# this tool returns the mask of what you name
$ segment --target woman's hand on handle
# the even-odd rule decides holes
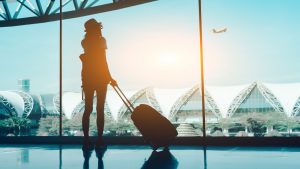
[[[110,83],[112,86],[117,86],[117,81],[113,79],[112,80],[111,78]]]

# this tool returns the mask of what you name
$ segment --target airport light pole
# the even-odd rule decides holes
[[[204,79],[204,71],[203,54],[203,47],[202,24],[202,0],[198,0],[199,14],[199,24],[200,42],[200,63],[201,85],[201,92],[202,116],[202,128],[204,141],[205,141],[206,135],[206,129],[205,106],[205,102]]]

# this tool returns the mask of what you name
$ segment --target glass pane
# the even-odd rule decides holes
[[[212,1],[203,1],[204,49],[206,81],[206,95],[210,95],[218,110],[221,116],[217,121],[206,121],[208,127],[207,131],[208,135],[215,136],[234,136],[265,137],[280,136],[278,137],[293,136],[299,136],[300,121],[299,116],[300,76],[298,72],[300,71],[298,64],[300,60],[298,56],[300,49],[295,45],[299,43],[300,34],[298,30],[300,26],[297,21],[300,14],[299,9],[300,3],[292,0],[284,1],[273,1],[269,0],[263,1],[255,0],[251,0],[241,2],[237,0],[221,1],[223,0],[214,0]]]
[[[164,0],[131,7],[124,9],[64,21],[63,36],[64,34],[63,51],[63,109],[66,120],[64,124],[64,135],[69,136],[69,135],[82,136],[81,118],[85,108],[85,102],[82,98],[81,89],[81,74],[82,64],[79,56],[84,53],[82,42],[85,36],[85,32],[84,23],[92,17],[103,24],[102,34],[106,40],[107,48],[106,53],[108,66],[112,76],[118,83],[120,87],[135,107],[141,104],[147,104],[154,108],[164,116],[170,120],[178,130],[180,136],[197,136],[201,135],[201,118],[199,106],[199,92],[197,87],[200,78],[199,67],[198,11],[197,2],[188,2],[177,0],[172,2]],[[113,89],[109,86],[106,94],[105,111],[105,120],[104,135],[120,136],[124,135],[131,136],[140,136],[139,132],[134,125],[130,117],[131,114],[123,103]],[[96,96],[94,99],[92,114],[90,120],[90,135],[97,135],[96,112]],[[213,109],[211,115],[214,119]],[[188,104],[184,102],[191,100]],[[180,11],[177,10],[180,5]]]
[[[58,122],[59,113],[56,105],[57,103],[55,99],[58,93],[59,79],[58,75],[59,55],[58,50],[59,36],[59,27],[57,22],[49,22],[51,23],[11,27],[3,27],[0,32],[1,42],[0,50],[1,52],[1,58],[0,77],[2,78],[0,86],[0,136],[43,136],[58,135]]]

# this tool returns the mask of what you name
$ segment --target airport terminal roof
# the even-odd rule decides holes
[[[300,88],[300,83],[288,83],[284,84],[262,83],[255,82],[250,84],[227,86],[206,86],[205,89],[207,93],[206,99],[206,103],[213,103],[218,111],[221,115],[221,117],[230,117],[238,107],[247,97],[250,94],[254,87],[257,87],[259,91],[266,100],[271,105],[275,107],[275,110],[279,110],[285,113],[289,116],[295,116],[299,114]],[[188,88],[174,89],[150,88],[146,88],[139,90],[125,90],[124,93],[132,102],[145,103],[157,108],[158,110],[162,112],[164,116],[169,117],[171,111],[174,105],[178,107],[178,112],[182,105],[186,104],[189,100],[191,89],[195,92],[199,92],[199,86],[196,86]],[[81,111],[84,106],[81,96],[81,93],[75,92],[63,92],[63,101],[62,103],[64,112],[67,118],[72,118],[76,108],[79,105]],[[26,99],[24,93],[16,91],[0,91],[0,95],[8,101],[13,106],[19,117],[23,115],[26,107],[25,103]],[[114,90],[109,88],[106,98],[106,101],[110,115],[115,119],[122,118],[123,116],[119,117],[123,104],[121,100]],[[55,95],[53,95],[52,104],[57,107],[59,105],[55,105]],[[184,102],[177,102],[181,98],[185,98]],[[201,105],[201,100],[197,100]],[[137,100],[141,98],[140,102]],[[181,105],[177,105],[174,104],[183,104]],[[235,109],[231,108],[235,106]]]

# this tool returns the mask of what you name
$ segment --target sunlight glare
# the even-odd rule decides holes
[[[178,56],[176,54],[172,53],[162,53],[158,55],[158,63],[162,66],[170,67],[174,66],[178,66]]]

